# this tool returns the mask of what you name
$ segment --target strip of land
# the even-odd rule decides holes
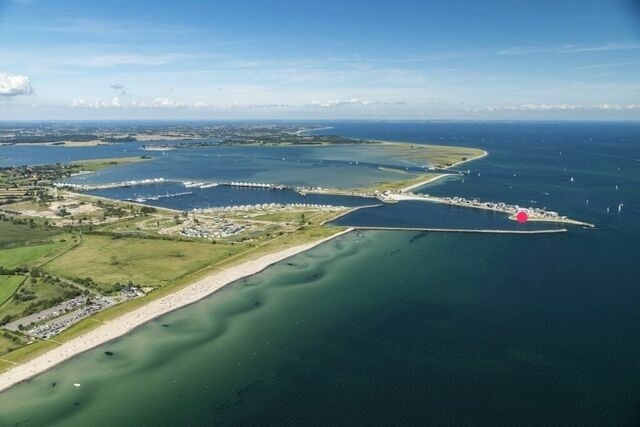
[[[405,193],[390,193],[379,196],[380,200],[387,202],[410,201],[415,201],[436,203],[467,208],[486,210],[509,214],[510,220],[516,220],[516,214],[523,209],[517,206],[499,202],[482,202],[475,199],[469,200],[458,197],[440,197],[423,194]],[[576,225],[585,227],[594,228],[594,224],[589,223],[572,219],[565,216],[561,216],[554,212],[536,208],[525,208],[528,215],[528,221],[560,223]]]
[[[351,231],[351,229],[346,229],[325,238],[265,255],[255,260],[246,261],[240,264],[222,269],[213,273],[189,286],[161,298],[155,300],[135,310],[109,321],[82,335],[63,343],[59,346],[31,360],[27,363],[17,365],[0,375],[0,391],[6,390],[16,384],[41,373],[81,353],[126,334],[135,328],[157,317],[200,300],[229,284],[239,279],[258,273],[273,264],[315,247],[319,245]]]

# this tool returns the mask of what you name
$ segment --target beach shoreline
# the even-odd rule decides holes
[[[414,189],[419,188],[426,185],[434,182],[445,177],[451,176],[452,174],[446,173],[448,174],[442,174],[432,177],[420,182],[401,188],[399,191],[403,193],[408,192]]]
[[[489,151],[483,150],[483,154],[464,160],[462,160],[444,168],[445,169],[449,169],[463,164],[466,163],[481,159],[489,155]]]
[[[9,389],[14,386],[51,369],[60,364],[82,353],[125,335],[140,326],[158,317],[199,301],[228,285],[236,281],[259,273],[274,264],[309,250],[350,232],[354,229],[347,228],[322,239],[306,243],[264,255],[254,260],[248,260],[212,273],[177,291],[152,301],[141,307],[106,322],[102,325],[70,340],[32,359],[17,365],[0,374],[0,393]]]

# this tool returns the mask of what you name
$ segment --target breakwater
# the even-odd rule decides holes
[[[468,229],[446,228],[434,228],[412,227],[395,227],[373,226],[352,226],[353,229],[358,230],[376,230],[399,231],[435,232],[475,233],[500,234],[554,234],[567,232],[566,228],[558,229],[536,230],[513,230],[491,229]]]

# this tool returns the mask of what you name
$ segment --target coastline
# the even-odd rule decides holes
[[[201,300],[226,286],[238,280],[258,273],[276,263],[306,251],[350,232],[354,229],[348,228],[325,238],[264,255],[255,260],[248,260],[236,265],[215,272],[175,292],[152,301],[145,305],[111,320],[40,355],[21,364],[16,365],[0,375],[0,393],[20,383],[46,371],[82,353],[127,334],[134,329],[158,317]]]
[[[221,269],[216,269],[210,274],[191,283],[176,291],[145,303],[140,307],[109,320],[97,327],[61,343],[58,347],[52,348],[32,358],[17,364],[0,374],[0,393],[22,382],[40,374],[80,354],[124,335],[141,325],[165,314],[201,300],[229,284],[242,278],[256,274],[273,264],[295,255],[306,251],[356,229],[351,227],[324,238],[266,254],[254,260],[250,259],[235,265]],[[452,174],[442,174],[408,186],[399,191],[406,192]],[[486,156],[489,153],[483,150],[481,154],[453,164],[443,169],[448,169]],[[80,196],[112,201],[108,198],[70,191]],[[387,141],[383,142],[390,144],[408,144]],[[170,212],[175,210],[165,208],[159,208]],[[359,207],[353,210],[365,208]],[[128,203],[139,205],[133,202]]]

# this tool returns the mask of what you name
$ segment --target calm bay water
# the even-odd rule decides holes
[[[640,420],[640,293],[639,278],[640,227],[637,223],[640,203],[640,124],[603,124],[334,123],[335,132],[348,136],[477,146],[491,151],[491,156],[468,165],[473,174],[422,189],[433,194],[451,194],[545,207],[599,225],[594,231],[574,227],[563,235],[470,235],[387,232],[352,233],[232,285],[201,302],[155,320],[120,339],[89,352],[0,395],[0,425],[203,425],[326,424],[517,425],[636,425]],[[409,225],[429,215],[432,204],[403,204],[390,213],[367,213]]]
[[[363,187],[378,181],[394,181],[407,178],[403,173],[380,169],[381,166],[401,167],[410,170],[422,170],[421,165],[402,160],[390,159],[388,153],[379,147],[322,146],[302,147],[217,146],[176,149],[163,152],[142,150],[142,142],[106,146],[68,148],[52,146],[0,146],[0,166],[65,162],[95,158],[105,158],[149,155],[153,157],[150,161],[101,170],[93,174],[79,176],[65,181],[80,183],[106,183],[137,179],[162,178],[176,180],[205,180],[217,182],[225,182],[238,180],[255,182],[284,184],[293,186],[302,185],[345,188]]]

